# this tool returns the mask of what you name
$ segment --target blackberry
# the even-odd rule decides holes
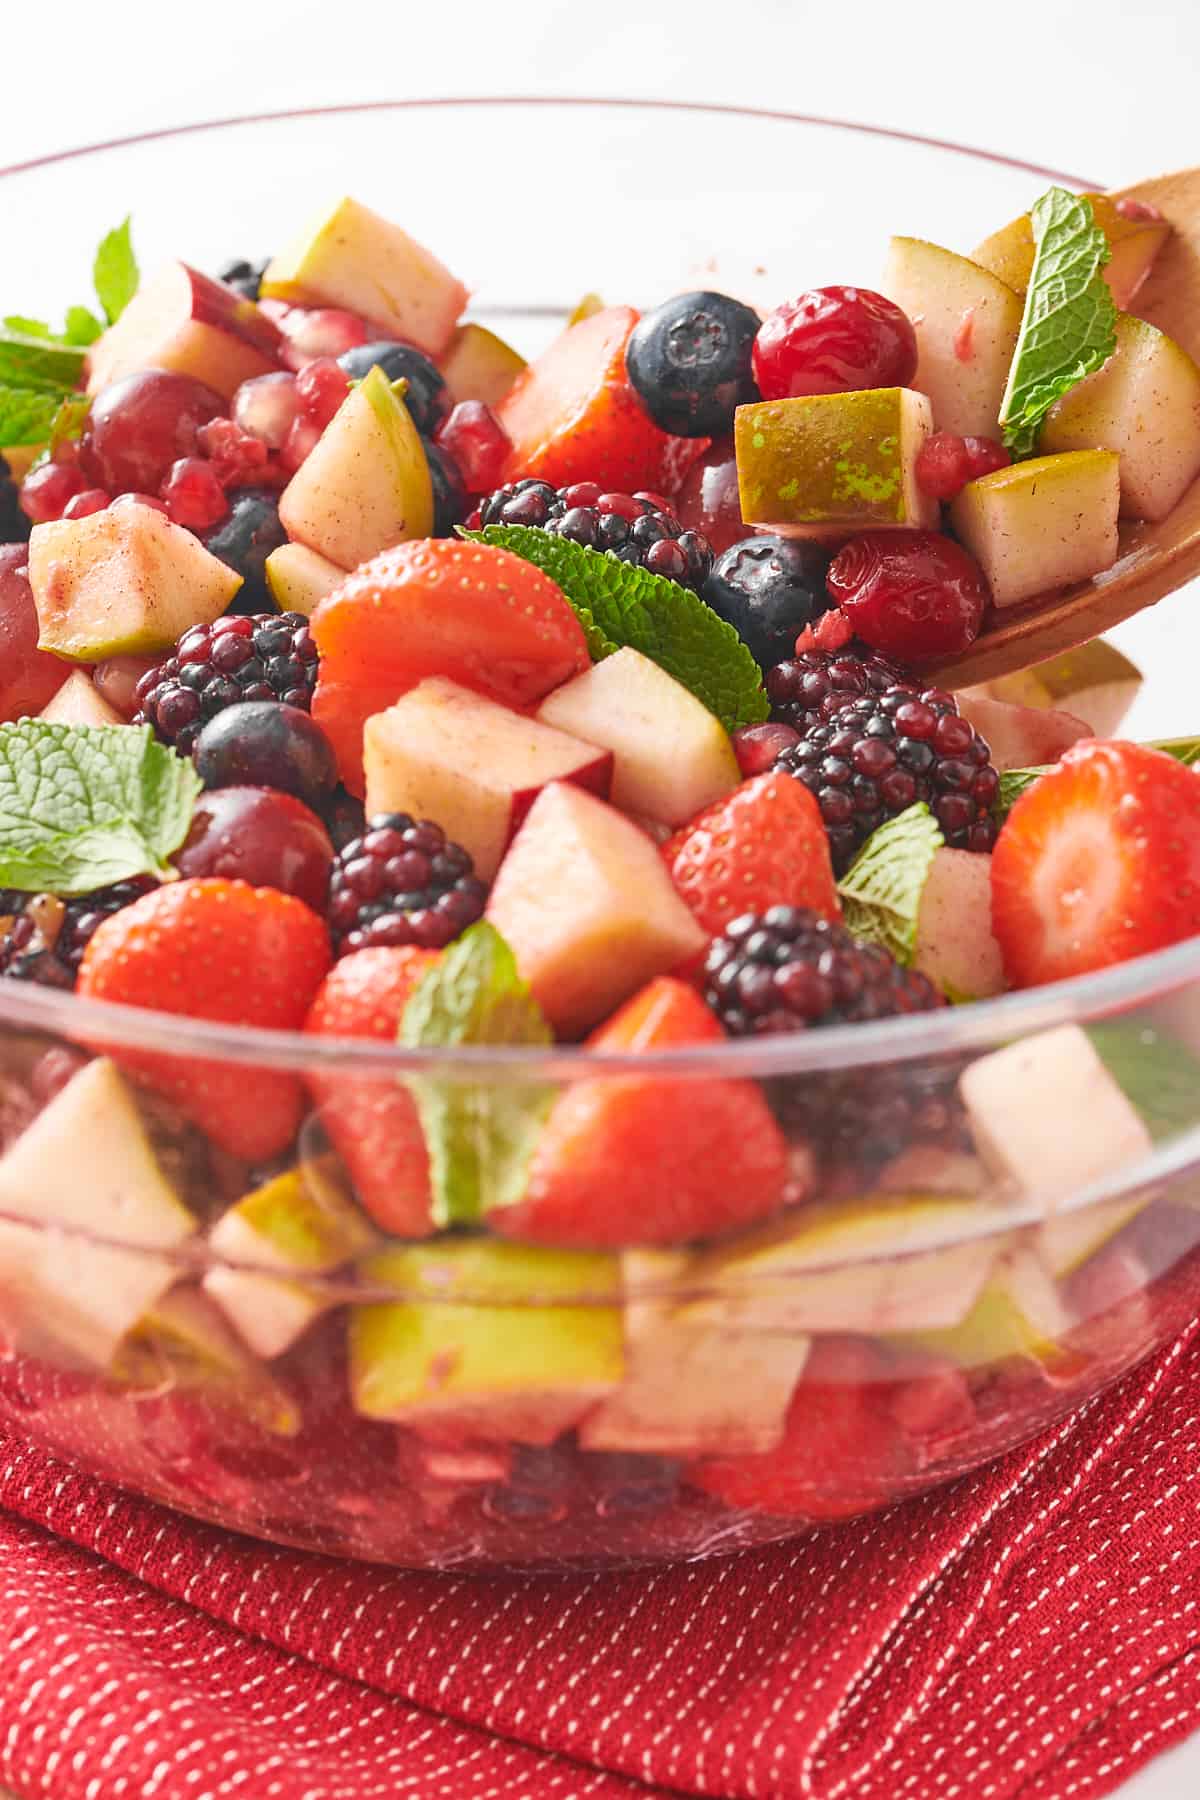
[[[950,846],[980,852],[991,851],[998,831],[992,811],[1000,786],[986,743],[960,714],[953,696],[933,688],[922,691],[904,682],[886,690],[840,700],[823,721],[806,729],[799,743],[780,752],[773,766],[802,780],[817,799],[828,836],[835,873],[843,873],[862,844],[880,824],[918,802],[927,803]]]
[[[765,684],[773,720],[791,725],[802,733],[828,720],[845,699],[880,693],[906,684],[909,679],[897,665],[854,640],[838,650],[810,649],[777,664],[766,673]]]
[[[863,1022],[935,1010],[945,1002],[931,982],[920,973],[903,969],[882,947],[857,942],[847,930],[806,909],[777,906],[760,915],[747,914],[733,921],[709,949],[704,968],[705,998],[733,1036],[755,1036]],[[827,1160],[859,1167],[878,1166],[917,1140],[958,1148],[965,1144],[965,1126],[955,1090],[962,1060],[955,1058],[937,1062],[889,1063],[844,1071],[799,1075],[770,1084],[771,1103],[783,1122],[811,1143]]]
[[[31,522],[21,508],[19,502],[19,486],[12,476],[8,463],[0,455],[0,545],[26,542],[30,536]]]
[[[208,551],[243,577],[243,585],[232,602],[232,610],[250,615],[262,612],[273,604],[265,574],[266,558],[288,540],[279,518],[277,493],[257,485],[231,489],[227,495],[229,511],[217,524],[200,536]]]
[[[65,901],[49,894],[34,895],[18,890],[0,889],[0,975],[56,988],[71,989],[88,942],[102,921],[156,887],[153,877],[141,876],[98,889]]]
[[[482,916],[487,896],[487,886],[476,877],[469,852],[447,839],[441,828],[430,821],[415,821],[404,812],[373,816],[364,834],[348,842],[335,858],[330,886],[329,921],[338,956],[369,947],[414,945],[430,950],[442,948]]]
[[[498,489],[481,501],[470,523],[482,525],[520,525],[544,530],[591,548],[608,551],[620,561],[642,567],[700,592],[714,562],[712,548],[701,532],[685,529],[661,496],[642,492],[632,495],[604,491],[597,483],[581,482],[558,490],[535,478],[526,478]]]
[[[222,266],[218,279],[226,285],[231,287],[246,299],[255,302],[259,301],[262,278],[271,259],[267,258],[257,264],[244,259],[235,259]]]
[[[308,712],[317,676],[318,653],[305,616],[294,612],[256,615],[225,615],[211,625],[195,625],[182,635],[169,658],[143,676],[136,689],[140,709],[133,722],[151,724],[159,737],[188,755],[205,723],[229,706],[246,701],[278,701]]]

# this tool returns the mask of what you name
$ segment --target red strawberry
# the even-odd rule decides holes
[[[416,540],[391,549],[361,566],[316,606],[310,626],[322,660],[311,712],[335,745],[342,782],[356,794],[363,794],[362,735],[365,719],[389,706],[425,678],[439,674],[516,709],[534,705],[553,688],[591,666],[585,636],[577,617],[555,582],[531,564],[495,546],[447,540]]]
[[[720,1234],[764,1217],[781,1203],[789,1174],[786,1143],[758,1087],[747,1081],[632,1074],[582,1080],[565,1088],[554,1105],[534,1155],[525,1194],[517,1204],[490,1212],[488,1222],[497,1232],[546,1244],[606,1247],[636,1244],[673,1244]],[[692,988],[676,978],[663,977],[649,983],[587,1041],[592,1050],[629,1053],[724,1041],[720,1024]]]
[[[89,997],[223,1023],[286,1030],[299,1029],[330,961],[326,925],[300,900],[272,889],[217,878],[186,880],[162,886],[104,920],[89,942],[79,972],[78,991]],[[304,1097],[300,1080],[287,1073],[114,1046],[113,1057],[175,1103],[224,1150],[251,1163],[268,1159],[288,1148],[302,1120]]]
[[[843,1335],[815,1338],[807,1364],[790,1402],[783,1442],[770,1452],[706,1459],[688,1469],[689,1482],[736,1509],[821,1522],[847,1518],[877,1505],[889,1497],[889,1483],[895,1473],[900,1432],[888,1415],[881,1381],[886,1380],[887,1362],[882,1351],[868,1340]]]
[[[1071,748],[1056,765],[1018,799],[1000,833],[992,857],[992,922],[1010,984],[1028,988],[1101,968],[1165,947],[1200,932],[1200,778],[1165,753],[1129,743],[1087,740]]]
[[[313,1072],[307,1078],[326,1132],[347,1165],[362,1204],[382,1230],[401,1237],[421,1237],[431,1232],[429,1165],[424,1138],[412,1098],[393,1073],[370,1076]],[[395,1042],[405,1005],[419,979],[439,960],[436,953],[412,947],[364,949],[338,960],[315,997],[304,1028],[315,1035]]]
[[[769,773],[750,779],[675,833],[662,849],[678,891],[705,930],[719,936],[731,920],[746,912],[763,912],[775,904],[810,908],[833,922],[841,918],[828,841],[816,799],[804,784],[786,773]]]
[[[587,480],[609,490],[675,492],[692,463],[708,448],[710,439],[682,439],[663,432],[652,422],[627,378],[625,348],[640,315],[631,307],[607,307],[565,330],[520,374],[497,408],[497,415],[513,443],[501,481],[534,475],[556,488]]]

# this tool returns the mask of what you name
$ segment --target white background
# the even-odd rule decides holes
[[[1200,3],[1136,4],[1123,0],[1012,0],[982,5],[973,0],[740,0],[460,0],[417,6],[406,0],[178,0],[0,1],[0,168],[60,148],[181,122],[323,102],[505,92],[671,97],[786,108],[922,132],[1008,153],[1110,185],[1200,161],[1196,84],[1200,75]],[[539,168],[506,167],[502,146],[477,146],[481,203],[512,214],[515,231],[553,230],[557,206],[552,145]],[[1200,1791],[1200,1736],[1126,1785],[1121,1800],[1193,1800]],[[1200,730],[1200,665],[1180,656],[1169,729]],[[0,303],[38,247],[6,238],[0,215]],[[1162,607],[1121,639],[1136,651],[1183,629]],[[702,170],[652,169],[641,204],[668,203],[672,184],[703,179]],[[230,240],[236,240],[237,193],[229,192]],[[596,221],[600,259],[603,230],[621,230],[616,219]],[[179,194],[181,230],[186,235],[187,194]],[[437,171],[412,170],[413,181],[436,180]],[[114,195],[115,212],[137,197]]]

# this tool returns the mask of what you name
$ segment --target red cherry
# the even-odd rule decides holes
[[[915,465],[915,477],[922,490],[938,500],[948,501],[954,498],[969,481],[1010,465],[1012,458],[1006,447],[998,441],[987,437],[959,435],[940,431],[930,436],[920,450]]]
[[[839,551],[828,570],[827,588],[856,634],[875,650],[902,663],[912,663],[958,652],[969,646],[978,635],[990,594],[981,569],[963,548],[941,533],[920,531],[876,531],[852,540]]]
[[[61,518],[68,503],[88,485],[79,468],[54,461],[43,463],[26,475],[20,486],[20,508],[35,525]]]
[[[833,286],[809,291],[771,313],[757,332],[753,355],[753,374],[764,400],[910,384],[916,370],[918,355],[914,329],[909,319],[894,303],[874,291],[850,286]]]
[[[200,426],[225,411],[221,396],[194,378],[158,369],[147,369],[121,379],[102,390],[93,402],[80,444],[80,462],[88,481],[82,485],[100,487],[114,495],[132,491],[156,493],[173,463],[194,453]]]
[[[456,462],[468,493],[487,493],[500,484],[503,469],[511,450],[511,440],[490,407],[481,401],[470,400],[458,403],[436,431],[434,441]]]

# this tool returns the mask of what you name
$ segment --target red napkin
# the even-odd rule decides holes
[[[652,1572],[542,1578],[407,1574],[284,1551],[195,1524],[80,1475],[9,1437],[0,1442],[0,1703],[0,1777],[26,1797],[287,1800],[531,1800],[680,1794],[814,1800],[1065,1800],[1104,1794],[1200,1720],[1200,1325],[1040,1440],[954,1487],[786,1546]]]

